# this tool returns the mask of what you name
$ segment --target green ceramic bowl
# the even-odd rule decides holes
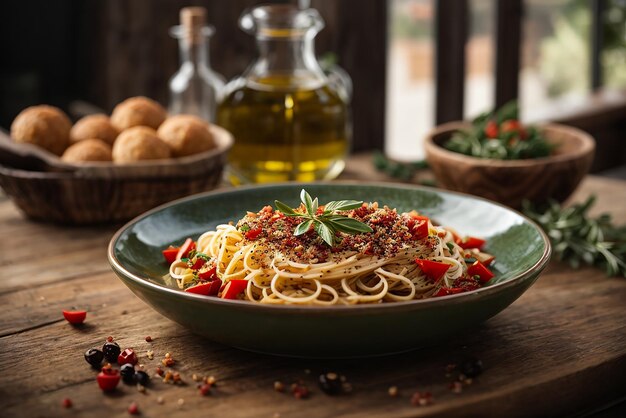
[[[161,206],[133,220],[116,233],[109,244],[108,257],[113,270],[136,295],[160,313],[197,333],[223,344],[247,350],[280,355],[323,358],[358,357],[395,353],[434,344],[441,339],[455,336],[495,315],[513,302],[532,285],[548,262],[551,251],[548,239],[538,226],[517,212],[486,200],[456,193],[405,185],[342,183],[326,183],[259,186],[196,195]],[[187,293],[166,286],[161,278],[169,271],[160,251],[171,244],[179,244],[187,237],[197,237],[205,231],[232,220],[237,220],[249,210],[255,211],[277,199],[296,207],[302,187],[322,201],[349,199],[378,202],[403,211],[417,209],[443,225],[450,226],[465,234],[485,237],[488,241],[486,250],[497,257],[493,267],[496,276],[485,288],[462,294],[416,301],[357,306],[309,307],[262,305],[238,300],[226,300]]]

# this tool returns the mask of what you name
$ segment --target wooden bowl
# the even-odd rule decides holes
[[[218,145],[215,149],[195,155],[173,159],[138,162],[133,164],[117,165],[108,162],[83,164],[72,166],[45,158],[52,162],[57,171],[36,171],[0,164],[0,185],[22,211],[31,219],[67,224],[90,224],[125,221],[163,203],[192,194],[213,189],[220,183],[228,152],[233,143],[232,135],[223,128],[212,126],[211,130]],[[41,151],[31,151],[27,154],[42,156]]]
[[[461,129],[467,129],[470,125],[465,122],[451,122],[435,128],[427,137],[425,141],[426,158],[439,184],[447,189],[476,195],[499,202],[514,208],[519,208],[524,198],[538,204],[552,198],[561,202],[569,197],[589,170],[593,161],[595,142],[590,135],[578,129],[558,124],[547,124],[540,127],[541,132],[550,143],[557,145],[553,155],[543,158],[520,160],[501,160],[476,158],[447,150],[442,145],[455,132]]]

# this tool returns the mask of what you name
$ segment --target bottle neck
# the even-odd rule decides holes
[[[209,68],[210,64],[209,59],[208,42],[203,38],[192,41],[189,39],[184,38],[179,40],[180,54],[180,59],[181,65],[190,66],[195,69],[204,68]]]
[[[316,59],[314,49],[314,35],[306,35],[298,37],[257,37],[257,45],[259,56],[250,69],[248,75],[260,82],[264,79],[276,77],[285,77],[290,84],[324,84],[326,78]]]

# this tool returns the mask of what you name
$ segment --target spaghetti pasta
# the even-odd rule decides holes
[[[219,225],[215,230],[207,231],[198,238],[195,250],[182,254],[170,265],[169,276],[175,280],[180,289],[188,290],[220,279],[220,290],[211,296],[243,299],[254,303],[271,304],[324,305],[343,305],[398,302],[464,292],[479,288],[484,284],[481,276],[471,274],[470,261],[494,260],[478,248],[463,248],[455,231],[434,225],[429,219],[414,212],[400,213],[386,206],[381,208],[375,203],[363,203],[360,207],[345,211],[338,211],[333,215],[354,219],[368,226],[372,232],[353,234],[335,231],[336,245],[330,246],[317,234],[314,225],[297,236],[294,232],[305,219],[287,215],[268,206],[256,213],[250,212],[236,223]],[[230,291],[229,283],[242,290],[235,293]],[[293,210],[297,213],[306,211],[304,205]]]

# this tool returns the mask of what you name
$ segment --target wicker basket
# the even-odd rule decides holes
[[[90,224],[125,221],[145,211],[163,203],[188,195],[213,189],[220,183],[228,151],[232,147],[233,139],[229,132],[213,125],[212,130],[218,144],[216,149],[192,156],[168,160],[158,160],[126,165],[116,165],[109,163],[84,164],[74,171],[33,171],[0,165],[0,185],[5,192],[28,217],[38,220],[67,224]]]

